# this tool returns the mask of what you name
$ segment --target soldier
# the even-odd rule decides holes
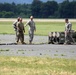
[[[72,24],[67,20],[69,19],[65,19],[65,24],[66,22],[65,27],[65,43],[63,44],[67,44],[70,43],[71,45],[71,42],[74,43],[74,41],[72,37],[71,31],[72,29]]]
[[[13,23],[13,27],[16,34],[16,40],[17,38],[17,23],[19,22],[20,18],[21,17],[18,17],[16,22]]]
[[[24,43],[24,31],[25,33],[24,24],[22,22],[22,18],[20,18],[20,20],[17,24],[17,44],[19,41],[20,40],[23,45]]]
[[[35,22],[33,20],[33,16],[31,16],[30,19],[31,20],[26,23],[25,28],[28,24],[29,26],[29,44],[31,44],[33,40],[34,35],[34,31],[36,31]]]

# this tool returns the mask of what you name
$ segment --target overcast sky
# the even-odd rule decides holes
[[[19,3],[29,3],[27,4],[32,3],[33,0],[0,0],[1,3],[8,2],[6,3],[10,3],[14,2],[18,4]],[[58,3],[65,1],[63,0],[54,0],[58,2],[60,2]],[[44,2],[49,1],[47,0],[40,0]],[[49,0],[51,1],[53,0]]]

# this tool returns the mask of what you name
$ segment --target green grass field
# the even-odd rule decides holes
[[[66,59],[58,59],[54,58],[54,59],[47,57],[0,57],[0,75],[76,75],[76,60]]]
[[[59,31],[64,31],[65,27],[65,23],[63,22],[36,22],[36,29],[37,29],[35,33],[37,35],[48,35],[48,33],[54,31],[52,32]],[[15,34],[12,24],[14,23],[12,22],[5,21],[6,22],[1,21],[3,22],[0,22],[0,34]],[[73,26],[73,28],[71,29],[76,30],[76,23],[74,22],[72,22]],[[26,30],[25,35],[28,34],[28,26],[24,29]],[[25,24],[25,23],[24,22],[24,24]]]

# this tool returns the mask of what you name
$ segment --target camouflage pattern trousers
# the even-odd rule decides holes
[[[29,30],[29,42],[31,43],[33,41],[34,35],[34,30]]]
[[[22,32],[17,32],[17,44],[19,41],[19,39],[21,43],[24,43],[24,33]]]
[[[72,33],[70,32],[69,32],[65,34],[65,43],[72,43],[70,42],[74,43],[74,41],[72,37]]]

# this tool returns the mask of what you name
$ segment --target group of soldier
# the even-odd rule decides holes
[[[34,35],[34,31],[36,31],[35,21],[34,23],[33,18],[33,16],[30,16],[30,20],[27,22],[25,26],[24,25],[22,21],[22,18],[18,17],[16,22],[13,23],[13,26],[16,33],[16,41],[18,44],[19,40],[20,40],[22,44],[25,44],[24,39],[25,28],[28,24],[29,26],[29,32],[28,30],[29,36],[29,44],[32,44],[33,39]],[[69,40],[70,41],[73,43],[74,43],[74,39],[73,41],[71,30],[72,32],[72,25],[67,18],[66,20],[65,18],[65,43],[63,44],[67,44]]]
[[[22,23],[22,18],[18,17],[16,22],[13,23],[13,26],[16,33],[16,41],[18,45],[19,41],[19,39],[22,44],[27,44],[24,42],[24,38],[25,28],[28,24],[29,26],[29,32],[28,30],[29,34],[29,44],[32,44],[33,39],[34,35],[34,31],[36,31],[35,21],[34,23],[33,19],[33,16],[30,16],[30,20],[27,22],[25,26],[24,25],[23,21]]]

